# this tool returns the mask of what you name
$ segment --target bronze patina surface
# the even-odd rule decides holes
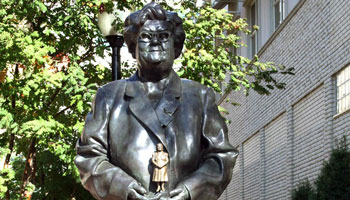
[[[131,14],[125,21],[124,37],[130,53],[137,59],[138,67],[136,74],[126,80],[119,80],[106,84],[98,90],[92,105],[92,111],[87,115],[83,133],[77,144],[77,156],[75,162],[79,170],[83,186],[97,199],[120,200],[130,199],[135,200],[164,199],[179,200],[216,200],[221,194],[229,183],[238,152],[229,143],[227,133],[227,127],[224,120],[220,115],[216,104],[214,92],[210,89],[196,82],[179,78],[172,68],[174,60],[181,55],[185,34],[182,27],[182,21],[176,13],[166,11],[160,6],[154,3],[150,3],[140,10]],[[161,151],[169,156],[165,176],[163,172],[154,177],[154,163],[152,157],[157,150],[158,142],[165,148]],[[164,183],[163,187],[165,191],[157,193],[158,185]]]

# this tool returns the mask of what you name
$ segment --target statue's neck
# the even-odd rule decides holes
[[[143,86],[146,93],[151,103],[153,108],[155,108],[157,107],[159,102],[163,95],[163,92],[168,82],[168,77],[165,78],[157,82],[143,82]]]
[[[165,78],[157,82],[143,82],[144,88],[147,94],[148,93],[162,93],[168,82],[168,78]]]
[[[160,82],[160,81],[165,79],[169,76],[171,69],[168,71],[164,71],[148,70],[144,69],[142,70],[138,70],[138,75],[141,81],[145,83],[147,82],[151,82],[155,83]]]

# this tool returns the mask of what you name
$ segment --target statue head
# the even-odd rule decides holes
[[[147,5],[142,9],[131,14],[125,19],[124,37],[129,50],[133,57],[137,59],[139,70],[162,75],[170,72],[171,71],[174,59],[180,56],[183,46],[185,35],[182,25],[182,21],[176,13],[166,11],[159,5],[153,2]]]
[[[157,151],[163,151],[163,144],[161,143],[159,143],[155,146],[157,147]]]

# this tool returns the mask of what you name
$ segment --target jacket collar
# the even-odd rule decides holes
[[[168,78],[169,79],[168,84],[167,84],[165,89],[164,94],[170,95],[178,99],[179,98],[180,98],[182,90],[181,80],[174,70],[171,70],[171,71]],[[138,93],[137,92],[137,88],[140,87],[142,88],[141,82],[137,72],[127,80],[127,85],[126,89],[125,94],[130,97],[134,97],[140,94]]]

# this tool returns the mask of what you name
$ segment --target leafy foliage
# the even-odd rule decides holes
[[[350,199],[350,153],[349,144],[347,143],[346,136],[341,140],[337,143],[337,148],[333,149],[330,155],[329,160],[324,162],[320,173],[315,182],[314,186],[307,180],[301,183],[297,188],[292,191],[292,200],[297,200],[346,200]]]
[[[341,200],[346,200],[350,199],[350,151],[349,146],[347,142],[345,135],[344,138],[337,144],[337,148],[334,149],[331,153],[329,160],[323,164],[320,175],[318,177],[315,183],[317,190],[316,189],[317,195],[317,199],[322,200],[334,199]]]
[[[0,5],[0,71],[2,75],[0,82],[0,128],[2,132],[0,139],[1,153],[2,158],[6,157],[5,166],[1,171],[0,188],[0,199],[18,199],[34,191],[34,199],[66,199],[74,197],[81,199],[92,199],[90,195],[81,186],[76,168],[73,162],[75,155],[74,146],[82,130],[84,118],[89,110],[92,99],[98,86],[110,81],[110,69],[102,66],[96,66],[94,59],[98,56],[104,57],[108,46],[104,44],[103,38],[97,27],[97,17],[100,5],[103,1],[107,9],[112,8],[113,4],[106,1],[84,0],[68,1],[42,0],[25,1],[1,0]],[[119,9],[130,8],[134,1],[123,1],[124,3],[118,5]]]
[[[314,200],[315,198],[315,191],[311,183],[307,180],[306,180],[302,182],[296,188],[292,190],[292,200]]]
[[[92,199],[91,195],[82,188],[77,170],[73,162],[75,155],[74,145],[82,131],[85,115],[89,112],[92,99],[98,86],[110,81],[110,69],[95,63],[96,57],[105,57],[108,48],[97,26],[97,17],[101,5],[111,13],[116,5],[119,10],[140,8],[145,2],[129,0],[118,1],[118,6],[107,0],[77,0],[73,1],[39,0],[0,0],[0,148],[0,157],[5,159],[5,166],[0,172],[0,199],[20,199],[29,194],[34,199]],[[179,10],[185,18],[184,26],[187,36],[179,74],[183,77],[198,81],[220,92],[225,80],[229,80],[224,86],[229,89],[239,90],[242,86],[247,91],[251,88],[262,94],[269,94],[269,89],[285,87],[282,83],[278,83],[272,75],[280,72],[291,73],[291,71],[279,71],[279,67],[269,63],[261,63],[257,59],[253,61],[234,54],[229,50],[241,47],[240,38],[234,34],[237,30],[249,35],[245,19],[232,21],[232,15],[212,9],[207,3],[198,8],[191,0],[184,0],[175,5],[183,7]],[[122,22],[118,17],[115,23],[116,29],[121,30]],[[124,74],[129,75],[131,71],[123,70]]]
[[[163,7],[177,12],[184,17],[183,27],[186,33],[186,38],[184,46],[184,50],[181,58],[175,61],[180,67],[178,73],[180,77],[194,80],[214,89],[217,93],[223,93],[229,90],[243,90],[248,96],[250,88],[262,95],[269,95],[271,90],[276,89],[285,89],[285,83],[279,82],[275,75],[279,74],[286,75],[293,75],[294,68],[287,68],[281,65],[276,65],[271,62],[260,62],[256,55],[252,60],[236,54],[238,49],[246,46],[242,41],[238,33],[249,35],[252,33],[249,29],[246,20],[241,18],[237,19],[231,14],[224,9],[220,10],[214,9],[207,2],[197,8],[195,1],[188,1],[184,0],[177,3],[172,7],[163,2],[159,2]],[[123,71],[126,74],[131,74],[136,70],[135,66]],[[259,28],[254,24],[254,30]]]
[[[240,18],[235,20],[235,16],[229,13],[225,10],[218,10],[211,8],[210,4],[206,3],[200,7],[196,7],[194,2],[190,1],[181,3],[186,6],[181,8],[181,12],[185,14],[184,28],[186,32],[185,50],[181,60],[181,67],[178,73],[182,77],[194,80],[213,88],[217,92],[224,92],[223,89],[236,91],[242,89],[247,95],[251,88],[260,94],[270,94],[270,89],[285,89],[285,84],[278,81],[273,75],[278,74],[293,74],[293,69],[282,66],[276,65],[270,62],[261,63],[256,55],[252,60],[236,54],[237,50],[246,45],[241,41],[241,37],[237,33],[249,35],[251,32],[245,19]],[[190,8],[190,10],[184,8]]]

